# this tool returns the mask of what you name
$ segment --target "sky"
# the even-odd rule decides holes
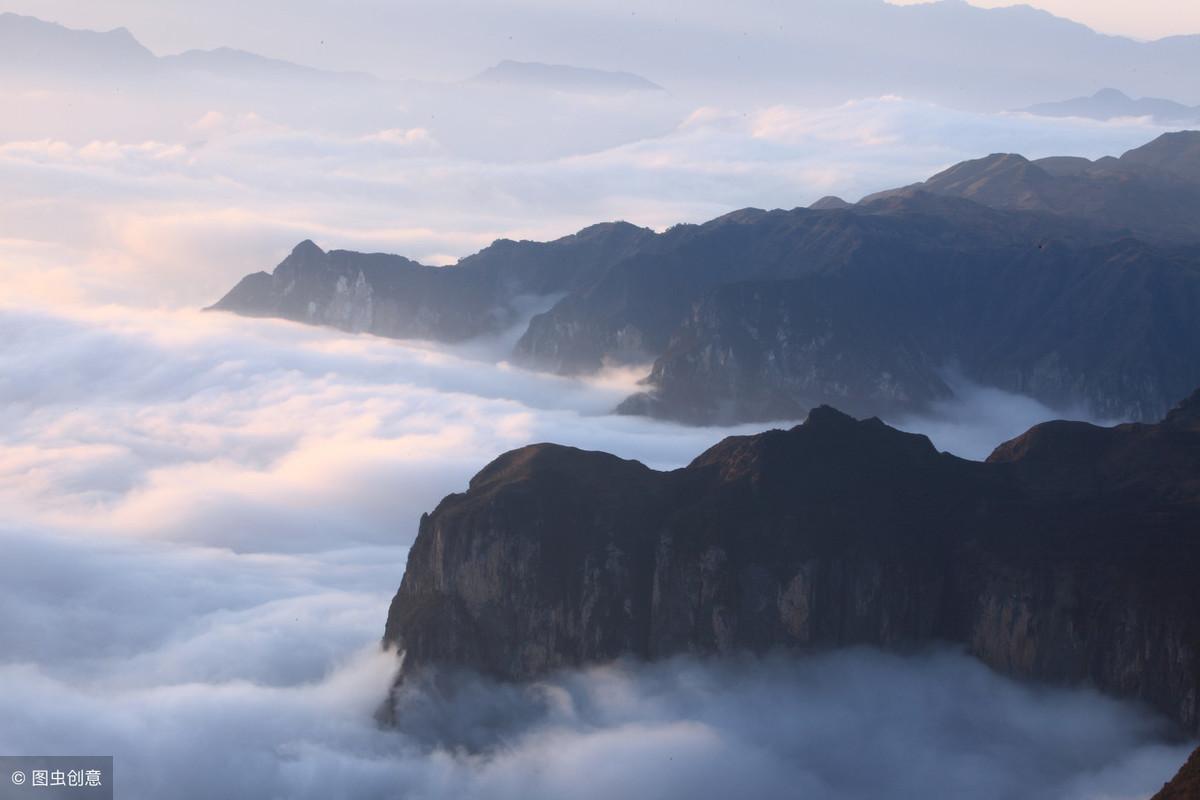
[[[970,0],[973,5],[989,8],[1018,5],[1029,5],[1087,25],[1099,32],[1147,40],[1179,35],[1200,33],[1200,5],[1188,0],[1147,0],[1133,4],[1127,0],[1039,0],[1022,4],[1016,0]],[[919,3],[926,0],[888,0],[899,5]]]
[[[437,4],[421,0],[260,0],[251,4],[229,0],[212,0],[199,15],[194,4],[183,0],[112,0],[100,3],[83,0],[7,0],[0,9],[93,29],[128,28],[157,54],[228,45],[327,68],[362,69],[390,77],[424,77],[457,71],[456,77],[466,77],[498,57],[533,58],[558,55],[560,61],[571,62],[570,56],[547,46],[547,39],[567,39],[585,30],[601,45],[589,59],[609,59],[614,63],[593,65],[618,67],[624,50],[635,41],[637,25],[661,23],[661,29],[690,37],[711,29],[754,31],[761,22],[792,13],[776,0],[760,0],[740,5],[735,15],[727,3],[623,0],[604,3],[588,0],[567,5],[540,0],[518,0],[501,6],[476,0],[451,0]],[[1135,4],[1117,0],[1040,0],[1030,5],[1088,25],[1102,32],[1147,39],[1200,32],[1200,6],[1187,0],[1147,0]],[[979,0],[972,4],[984,7],[1019,5],[1009,0]],[[465,52],[436,42],[453,42],[458,35],[471,45]],[[420,31],[420,38],[408,39],[408,31]]]

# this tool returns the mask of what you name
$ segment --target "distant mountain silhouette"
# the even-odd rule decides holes
[[[1047,97],[1074,97],[1095,91],[1096,86],[1118,86],[1135,97],[1169,97],[1186,105],[1200,104],[1200,85],[1190,77],[1200,72],[1200,37],[1183,36],[1148,42],[1098,34],[1087,27],[1025,6],[984,9],[956,0],[898,6],[879,0],[802,0],[791,3],[751,0],[741,8],[753,25],[713,26],[700,19],[688,31],[688,47],[662,47],[664,37],[675,35],[656,14],[622,21],[620,31],[596,31],[574,20],[563,26],[555,47],[574,64],[612,64],[614,37],[621,36],[621,68],[652,77],[675,93],[710,103],[844,102],[847,98],[896,94],[960,108],[995,111],[1023,107]],[[53,35],[9,15],[0,18],[0,73],[14,62],[27,74],[50,71],[91,80],[111,69],[118,37],[133,38],[118,29],[99,55],[82,31],[71,32],[59,25]],[[461,23],[462,48],[490,61],[507,56],[487,25],[489,14]],[[509,62],[494,77],[512,80],[559,68]],[[396,32],[397,46],[429,52],[420,24]],[[587,77],[575,71],[566,78],[544,74],[536,80],[579,82]],[[550,3],[544,13],[550,18],[570,14],[568,3],[560,9]],[[73,33],[76,53],[63,51]],[[797,80],[797,76],[815,76],[821,80]]]
[[[477,83],[539,88],[588,93],[597,92],[602,93],[636,91],[663,91],[662,87],[640,76],[627,72],[609,71],[572,66],[505,60],[475,76],[472,80]]]
[[[329,72],[230,48],[188,51],[177,55],[157,56],[141,44],[124,28],[103,32],[74,29],[28,16],[2,12],[0,16],[0,73],[27,79],[40,77],[87,82],[120,79],[124,85],[158,80],[192,72],[202,72],[245,81],[271,79],[369,79],[365,74]]]
[[[318,80],[376,80],[373,76],[360,72],[338,72],[322,70],[227,47],[206,50],[190,50],[179,54],[164,56],[160,59],[164,66],[181,70],[205,72],[241,80],[264,80],[287,79]]]
[[[59,76],[106,78],[153,73],[160,66],[157,57],[138,42],[128,30],[120,28],[105,32],[72,29],[35,18],[6,12],[0,14],[0,75],[21,76],[44,74]]]
[[[208,134],[191,129],[194,123],[212,110],[231,117],[250,115],[296,129],[364,136],[384,131],[420,129],[443,156],[502,161],[550,159],[601,151],[630,142],[669,134],[690,109],[650,82],[629,73],[505,61],[476,80],[391,80],[364,73],[319,69],[228,47],[156,56],[124,29],[103,33],[79,30],[25,16],[0,13],[0,78],[26,90],[53,90],[54,101],[28,107],[31,112],[5,120],[19,139],[66,135],[57,119],[76,99],[88,105],[111,93],[129,112],[79,115],[68,131],[73,139],[185,140]]]
[[[599,225],[550,243],[500,241],[451,267],[429,268],[398,257],[322,250],[307,242],[270,273],[250,275],[213,307],[244,314],[275,316],[383,335],[453,341],[499,332],[517,322],[529,296],[559,298],[549,310],[533,317],[512,354],[516,362],[565,374],[588,373],[609,364],[653,364],[644,392],[628,399],[619,410],[697,423],[797,418],[825,402],[862,416],[917,412],[953,395],[943,370],[952,365],[971,381],[1033,396],[1055,408],[1079,407],[1099,418],[1156,419],[1200,378],[1200,133],[1169,134],[1118,159],[1046,159],[1035,162],[1010,154],[961,163],[919,185],[882,193],[852,206],[827,199],[813,209],[736,211],[701,225],[678,225],[661,234],[622,223]]]
[[[1148,117],[1157,123],[1165,125],[1187,125],[1200,123],[1200,107],[1189,106],[1169,100],[1157,98],[1146,98],[1134,99],[1116,89],[1107,88],[1087,97],[1080,97],[1058,102],[1042,103],[1027,107],[1023,111],[1040,116],[1089,118],[1103,121],[1127,117]]]

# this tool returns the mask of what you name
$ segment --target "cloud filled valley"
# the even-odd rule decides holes
[[[459,3],[471,57],[444,45],[440,10],[397,35],[412,52],[379,65],[385,77],[315,70],[226,49],[164,57],[142,47],[127,30],[101,34],[102,71],[78,41],[11,37],[12,15],[0,15],[0,44],[33,43],[0,56],[0,383],[0,751],[114,754],[120,798],[699,798],[1144,800],[1167,780],[1195,745],[1146,707],[1081,688],[1009,680],[952,645],[613,663],[554,673],[525,686],[456,673],[437,689],[411,684],[389,697],[403,657],[379,647],[421,518],[501,453],[542,441],[602,451],[664,471],[681,468],[725,437],[796,425],[796,418],[741,425],[693,425],[614,413],[619,403],[645,388],[653,364],[629,362],[577,377],[536,371],[514,348],[531,319],[567,295],[517,296],[509,331],[453,344],[382,338],[293,322],[204,311],[246,275],[273,268],[303,239],[330,250],[397,253],[428,265],[451,265],[501,239],[553,240],[599,222],[623,220],[661,232],[744,208],[797,209],[831,194],[853,201],[989,153],[1018,152],[1030,157],[1119,155],[1169,130],[1150,117],[1043,117],[1017,111],[1051,89],[997,76],[984,103],[916,63],[898,94],[849,69],[843,83],[793,82],[787,68],[753,83],[763,64],[800,52],[760,3],[761,18],[725,25],[725,8],[697,7],[683,31],[666,11],[614,23],[610,8],[519,3],[520,17],[549,38],[543,51],[497,31],[493,8]],[[1089,419],[1087,412],[972,383],[949,364],[930,367],[950,390],[919,412],[884,415],[894,427],[928,436],[937,448],[973,460],[1046,419]],[[485,78],[476,59],[516,57],[562,61],[583,29],[591,65],[640,73],[559,70],[549,86]],[[331,34],[327,51],[308,41],[313,65],[360,64]],[[1014,26],[1040,20],[1056,36],[1071,26],[1014,10],[985,18]],[[856,14],[817,0],[838,37],[854,31]],[[726,74],[688,72],[706,50],[725,52]],[[955,26],[984,20],[964,4],[948,6]],[[815,47],[785,64],[819,63],[828,50]],[[386,49],[362,28],[364,59]],[[45,57],[80,47],[83,66]],[[658,36],[696,46],[658,52]],[[608,35],[628,36],[625,48],[599,47]],[[391,703],[395,728],[377,719]],[[372,17],[356,8],[351,28]],[[279,30],[308,31],[294,18]]]
[[[441,708],[419,694],[400,697],[401,731],[382,731],[373,721],[398,662],[377,646],[388,601],[400,578],[417,519],[495,454],[530,441],[549,440],[606,449],[662,469],[680,465],[729,432],[606,415],[629,379],[584,382],[524,373],[453,351],[226,315],[105,308],[54,312],[5,309],[0,319],[5,417],[0,464],[3,498],[0,636],[4,642],[1,748],[115,752],[120,786],[131,795],[353,797],[603,797],[655,787],[662,797],[718,797],[750,784],[756,796],[874,797],[885,781],[898,798],[959,791],[978,797],[1142,797],[1164,780],[1186,752],[1148,712],[1080,690],[1036,689],[1011,682],[949,650],[890,656],[865,649],[811,658],[621,665],[559,675],[527,690],[469,681]],[[972,453],[991,432],[951,430],[938,443]],[[762,708],[785,709],[764,725]],[[991,402],[993,421],[1008,406]]]

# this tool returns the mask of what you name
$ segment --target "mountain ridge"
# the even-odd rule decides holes
[[[968,461],[936,450],[927,438],[819,406],[801,426],[722,440],[682,468],[664,473],[608,454],[538,443],[505,454],[480,471],[464,493],[448,495],[421,523],[382,640],[404,652],[404,675],[441,667],[466,668],[511,681],[535,680],[547,672],[630,656],[642,659],[867,644],[897,649],[937,641],[955,644],[1004,674],[1054,684],[1091,684],[1111,695],[1142,700],[1194,734],[1200,727],[1200,590],[1194,579],[1200,555],[1200,393],[1159,423],[1104,427],[1072,422],[1048,422],[999,447],[987,461]]]
[[[214,305],[215,309],[285,318],[396,337],[459,341],[524,324],[518,297],[544,296],[551,307],[529,319],[511,357],[520,365],[566,374],[586,374],[610,364],[653,364],[644,389],[621,405],[619,410],[701,424],[801,418],[811,408],[830,402],[860,416],[917,413],[954,396],[945,374],[952,365],[970,381],[1031,396],[1054,408],[1080,407],[1097,419],[1158,419],[1200,379],[1199,331],[1193,311],[1200,303],[1200,133],[1169,134],[1119,157],[1093,160],[1064,157],[1032,161],[1009,153],[957,164],[921,183],[872,195],[853,205],[826,198],[811,209],[734,211],[699,225],[677,225],[661,233],[623,223],[605,223],[548,243],[499,241],[450,267],[428,268],[401,258],[349,254],[285,260],[273,275],[250,276]]]
[[[1104,88],[1089,96],[1083,96],[1060,101],[1035,104],[1019,110],[1032,115],[1054,117],[1076,117],[1106,121],[1119,118],[1134,117],[1148,117],[1160,124],[1174,125],[1187,124],[1196,125],[1200,120],[1200,106],[1191,106],[1161,98],[1133,98],[1117,89]]]

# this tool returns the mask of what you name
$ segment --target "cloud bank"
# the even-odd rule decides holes
[[[615,665],[562,674],[527,689],[461,678],[449,696],[405,692],[398,701],[399,730],[381,730],[373,720],[398,665],[395,654],[379,652],[377,641],[419,517],[499,451],[547,439],[611,451],[663,468],[679,466],[732,430],[688,428],[604,413],[630,387],[626,375],[586,383],[532,374],[477,359],[485,342],[449,351],[266,320],[112,307],[55,312],[0,308],[0,596],[0,752],[114,753],[123,797],[449,798],[794,797],[1140,798],[1159,786],[1182,761],[1188,746],[1169,743],[1162,723],[1138,708],[1082,691],[1028,688],[1002,678],[950,650],[897,655],[861,650],[810,657]],[[944,431],[942,445],[973,447],[986,433]]]
[[[1018,151],[1030,156],[1119,154],[1163,132],[1142,119],[1107,125],[1091,121],[955,111],[912,100],[884,96],[825,107],[772,105],[750,108],[670,105],[665,128],[660,110],[606,107],[607,100],[579,100],[590,108],[520,107],[534,125],[566,117],[601,133],[597,146],[567,153],[545,152],[484,159],[456,147],[455,140],[478,135],[479,119],[451,116],[438,106],[430,119],[397,120],[382,129],[365,120],[340,132],[288,125],[254,112],[194,107],[181,128],[90,138],[58,121],[38,119],[46,100],[17,101],[11,123],[0,123],[0,179],[11,189],[0,201],[0,288],[15,296],[37,297],[42,303],[113,302],[193,308],[214,302],[245,273],[272,268],[298,241],[311,237],[324,247],[396,252],[430,263],[449,263],[500,238],[555,238],[599,221],[622,219],[661,230],[677,222],[700,222],[742,206],[795,208],[832,193],[854,200],[876,190],[918,181],[955,162],[993,152]],[[545,138],[499,127],[494,136],[532,142]],[[150,113],[136,106],[122,120]],[[33,130],[4,130],[16,123],[33,125]],[[611,129],[616,119],[629,130]]]

